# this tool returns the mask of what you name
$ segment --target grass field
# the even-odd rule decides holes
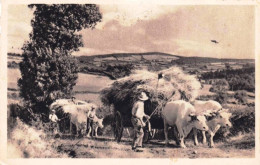
[[[248,135],[244,135],[236,139],[230,139],[229,141],[216,143],[216,148],[208,148],[208,145],[199,144],[199,146],[194,146],[192,140],[186,141],[187,148],[183,149],[177,147],[174,141],[171,141],[169,146],[165,147],[163,140],[151,140],[148,144],[144,144],[143,152],[139,153],[131,151],[131,147],[132,139],[128,137],[129,138],[123,138],[122,142],[118,143],[114,141],[112,137],[100,137],[92,139],[88,138],[76,139],[61,139],[57,140],[57,144],[59,151],[67,153],[70,157],[85,158],[232,158],[250,158],[254,157],[254,146],[248,144],[254,143],[254,139],[248,137]]]
[[[254,157],[255,151],[255,137],[253,132],[245,133],[239,133],[238,135],[228,138],[223,141],[217,141],[215,144],[215,148],[209,148],[205,145],[194,146],[192,140],[188,139],[186,142],[187,149],[177,148],[174,141],[171,141],[170,147],[165,147],[163,140],[153,139],[149,144],[145,144],[144,152],[140,153],[133,152],[131,149],[131,142],[132,137],[125,136],[120,143],[115,142],[113,136],[111,129],[110,130],[110,137],[107,133],[97,138],[76,138],[65,135],[60,138],[55,139],[56,150],[61,153],[68,154],[69,157],[84,158],[161,158],[232,158],[248,158]],[[91,101],[97,104],[101,105],[99,97],[99,91],[113,82],[113,81],[106,77],[102,76],[86,74],[80,73],[76,86],[74,88],[75,97],[78,99]],[[17,81],[20,76],[20,73],[18,69],[8,69],[8,103],[14,103],[19,101],[18,92]],[[210,85],[205,85],[199,92],[199,96],[207,96],[215,94],[209,91]],[[229,105],[234,111],[238,109],[246,109],[246,106],[240,106],[233,104]],[[250,93],[251,101],[254,101],[254,94]]]

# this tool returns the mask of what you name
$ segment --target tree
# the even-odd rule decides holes
[[[229,69],[230,71],[231,67],[229,63],[225,63],[225,67],[228,71]]]
[[[246,103],[247,103],[247,92],[243,90],[239,91],[237,91],[234,96],[234,98],[238,100],[238,102],[243,104]]]
[[[18,82],[20,89],[20,96],[24,99],[28,106],[33,108],[34,112],[40,112],[47,113],[48,107],[55,99],[65,97],[70,97],[73,87],[76,83],[78,69],[76,59],[70,54],[74,51],[78,51],[79,47],[83,46],[82,36],[77,33],[84,28],[94,28],[97,22],[101,21],[102,17],[100,12],[98,6],[90,4],[84,5],[62,5],[58,4],[52,5],[42,5],[29,5],[29,8],[34,9],[34,16],[31,22],[32,27],[32,31],[30,34],[30,40],[25,43],[23,47],[23,61],[20,63],[21,77]]]
[[[211,92],[218,92],[227,91],[229,89],[229,85],[227,81],[224,79],[220,79],[216,81],[215,82],[210,89]]]
[[[228,96],[226,92],[224,91],[218,91],[216,97],[216,101],[217,101],[221,104],[223,104],[227,102],[228,98]]]

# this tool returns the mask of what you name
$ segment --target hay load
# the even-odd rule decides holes
[[[161,120],[161,110],[168,101],[182,99],[189,101],[193,101],[197,96],[199,90],[201,86],[198,80],[193,75],[189,75],[183,72],[180,68],[176,67],[171,67],[171,68],[157,72],[152,72],[145,70],[137,70],[132,74],[130,76],[119,79],[113,83],[110,87],[106,88],[101,91],[101,100],[104,105],[111,106],[111,104],[114,108],[114,111],[119,111],[122,115],[125,127],[131,125],[130,121],[132,105],[136,100],[140,92],[144,91],[148,95],[150,99],[145,102],[145,113],[150,114],[155,110],[158,105],[160,108],[151,118],[151,123],[162,123],[156,120]]]

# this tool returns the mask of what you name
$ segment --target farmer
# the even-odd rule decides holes
[[[57,133],[59,130],[59,126],[58,121],[60,121],[60,118],[59,120],[56,114],[55,115],[55,110],[51,110],[51,112],[49,116],[49,120],[51,121],[51,129],[52,127],[54,131],[56,127]]]
[[[71,99],[72,103],[76,104],[76,103],[75,99],[77,98],[73,97]]]
[[[93,129],[94,125],[94,118],[96,115],[96,110],[93,106],[89,112],[88,111],[87,118],[87,130]],[[89,133],[88,136],[90,135]],[[93,135],[92,133],[91,136]]]
[[[138,150],[140,149],[137,149],[142,147],[142,143],[144,134],[143,127],[145,127],[145,124],[143,120],[144,117],[148,120],[150,117],[144,113],[144,101],[148,100],[149,99],[145,92],[141,92],[141,93],[138,97],[138,101],[135,102],[132,109],[132,116],[131,121],[133,125],[134,129],[134,137],[132,145],[132,150],[136,151],[137,152],[142,152],[142,150]]]

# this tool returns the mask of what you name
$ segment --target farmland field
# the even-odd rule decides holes
[[[133,135],[131,128],[130,129],[130,137],[124,130],[122,141],[118,143],[114,141],[113,132],[110,125],[105,125],[105,128],[99,131],[100,136],[97,138],[89,138],[85,137],[81,138],[65,134],[59,138],[55,138],[55,145],[58,152],[67,154],[69,157],[84,158],[118,158],[122,157],[127,158],[228,158],[232,157],[243,158],[254,157],[255,153],[255,136],[253,131],[240,131],[234,136],[229,136],[221,140],[216,140],[215,148],[209,148],[208,145],[199,144],[199,146],[194,146],[191,136],[186,142],[187,148],[181,149],[176,146],[174,141],[170,141],[170,146],[166,147],[163,140],[164,136],[161,129],[160,138],[153,139],[148,143],[144,145],[144,151],[141,153],[132,152],[131,147],[131,143]],[[98,75],[79,73],[77,83],[73,90],[73,93],[76,98],[80,100],[90,101],[102,106],[99,96],[99,92],[104,88],[115,82],[107,77]],[[14,103],[18,103],[20,99],[17,82],[20,76],[20,71],[16,68],[8,68],[8,104]],[[199,90],[199,99],[202,98],[207,99],[217,94],[209,91],[212,86],[211,84],[203,84],[203,88]],[[224,106],[232,109],[232,112],[247,113],[249,107],[246,105],[238,105],[229,103]],[[255,96],[253,92],[248,92],[248,103],[254,103]],[[184,65],[187,70],[192,70],[197,69],[204,64],[197,66]],[[216,70],[225,65],[221,65],[212,64],[209,69],[212,65]],[[235,98],[229,98],[228,102],[235,102]],[[234,91],[228,91],[228,95],[234,95]],[[128,60],[132,60],[132,57],[125,58],[120,59]],[[150,60],[153,56],[147,56],[146,58]]]
[[[83,100],[90,101],[100,105],[101,103],[99,99],[99,91],[104,88],[106,87],[114,81],[111,80],[107,77],[97,75],[93,75],[89,74],[79,73],[77,83],[73,90],[75,94],[74,96],[78,99]],[[17,81],[20,77],[20,70],[18,69],[8,69],[8,75],[12,75],[10,76],[8,76],[8,88],[11,89],[13,89],[13,91],[8,90],[10,91],[7,92],[11,94],[13,93],[17,93],[15,94],[18,95],[18,91]],[[17,102],[17,99],[9,98],[9,103],[13,103]]]

